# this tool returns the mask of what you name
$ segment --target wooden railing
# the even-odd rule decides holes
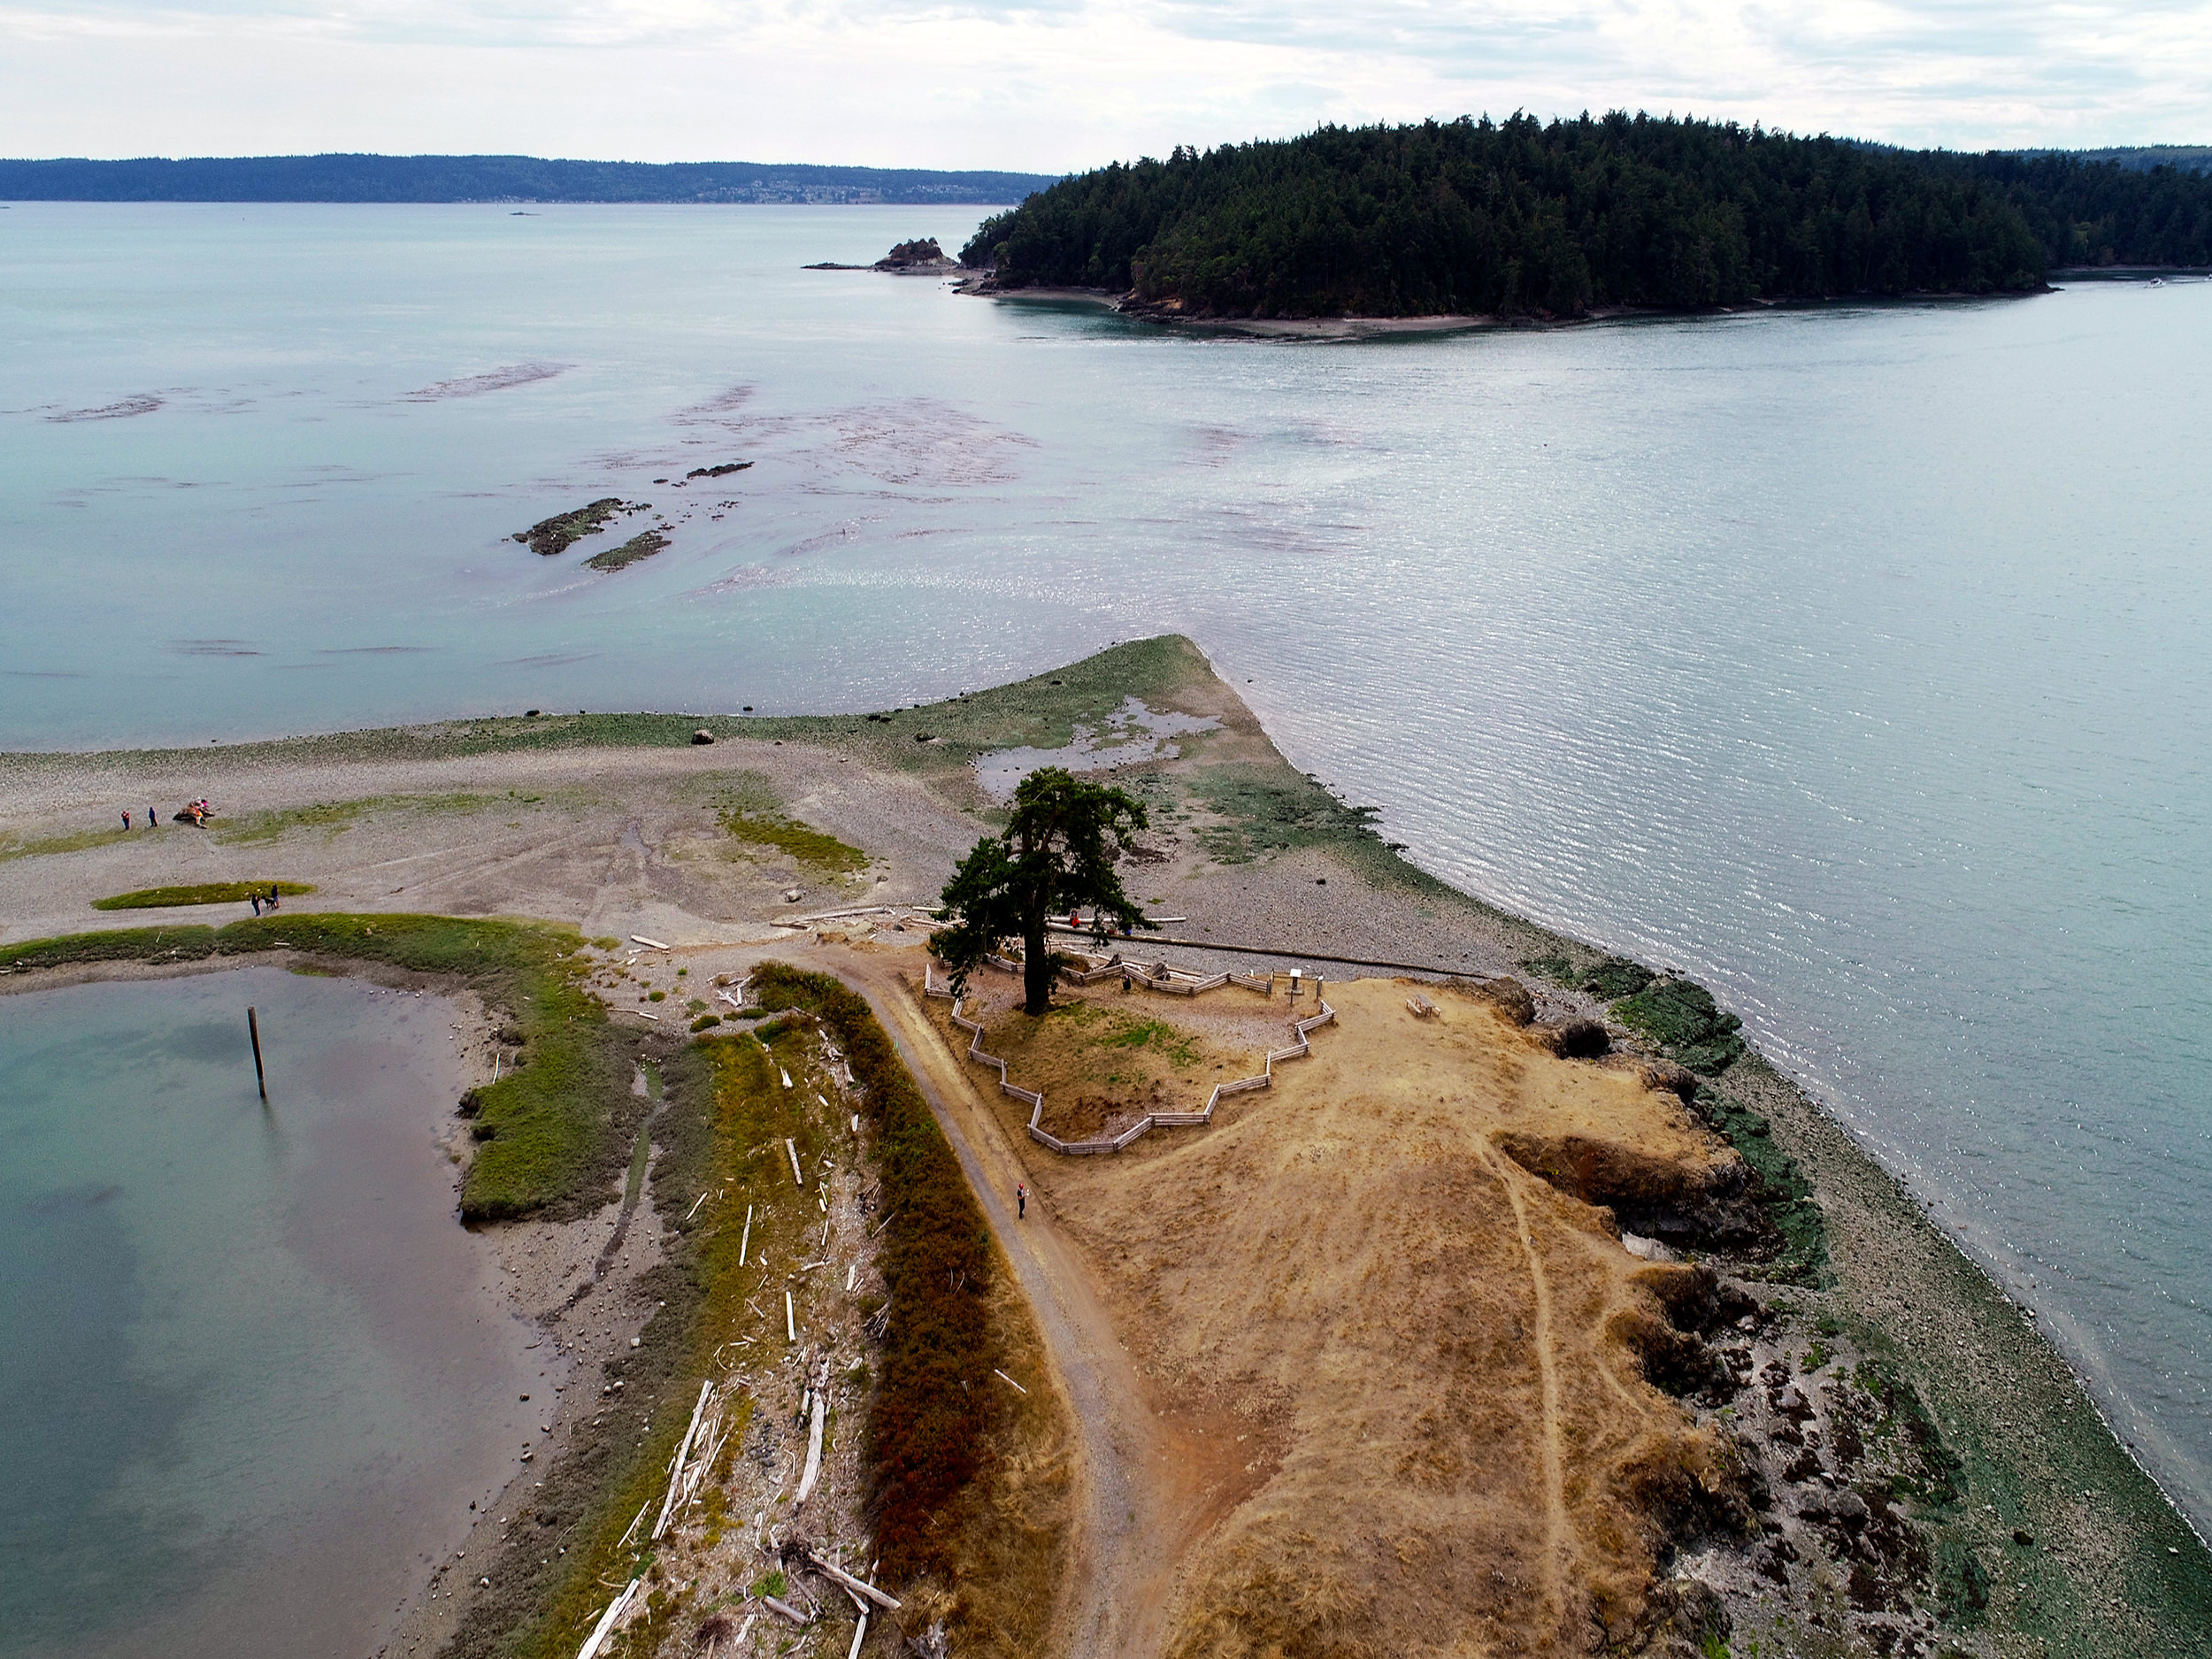
[[[1310,1055],[1310,1033],[1335,1018],[1335,1010],[1324,1000],[1314,1015],[1293,1022],[1294,1045],[1266,1053],[1262,1073],[1215,1085],[1201,1111],[1149,1113],[1115,1137],[1078,1141],[1064,1141],[1041,1126],[1044,1095],[1010,1083],[1006,1061],[982,1050],[983,1026],[962,1012],[963,998],[949,987],[936,984],[932,965],[925,963],[925,995],[950,1001],[952,1023],[972,1035],[967,1058],[996,1070],[1002,1093],[1030,1103],[1033,1110],[1026,1127],[1031,1137],[1056,1152],[1068,1156],[1089,1156],[1122,1151],[1154,1127],[1208,1126],[1223,1096],[1271,1087],[1274,1064]],[[1258,976],[1236,976],[1215,975],[1185,994],[1190,995],[1233,982],[1271,994],[1271,975],[1266,987],[1252,983]],[[1121,964],[1110,964],[1110,972],[1121,972]],[[1085,978],[1102,977],[1094,969]]]

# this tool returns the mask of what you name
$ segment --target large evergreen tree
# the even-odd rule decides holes
[[[1018,785],[1004,835],[981,839],[958,866],[941,895],[955,923],[936,934],[933,948],[951,971],[956,989],[964,989],[967,974],[1010,935],[1023,941],[1025,1010],[1033,1016],[1048,1012],[1054,973],[1052,954],[1047,947],[1047,921],[1064,908],[1092,907],[1095,935],[1102,942],[1109,932],[1153,926],[1124,890],[1114,864],[1132,837],[1149,821],[1142,803],[1119,788],[1086,781],[1056,766],[1033,772]]]

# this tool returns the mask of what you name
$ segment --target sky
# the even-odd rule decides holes
[[[0,154],[7,157],[489,152],[655,161],[706,159],[1059,172],[1171,149],[1294,134],[1321,124],[1626,109],[1759,121],[1773,128],[1967,148],[2212,142],[2212,0],[0,0]]]

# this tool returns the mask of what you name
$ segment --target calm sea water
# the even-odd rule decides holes
[[[468,1505],[511,1472],[539,1364],[536,1331],[511,1317],[490,1284],[497,1265],[454,1218],[452,1166],[433,1142],[456,1091],[443,1002],[260,969],[180,979],[96,985],[0,998],[0,1394],[10,1412],[0,1468],[0,1655],[84,1659],[157,1653],[185,1659],[358,1659],[373,1651],[426,1558],[452,1550],[468,1531]],[[257,1005],[270,1066],[271,1105],[257,1098],[244,1023]]]
[[[1,745],[52,747],[279,733],[520,707],[869,709],[974,687],[1163,628],[1197,637],[1301,764],[1365,802],[1427,867],[1472,891],[1708,980],[2051,1329],[2097,1386],[2120,1430],[2200,1519],[2212,1518],[2212,1266],[2199,1233],[2212,1179],[2212,287],[2087,285],[2031,301],[1814,311],[1324,346],[1177,337],[1080,306],[967,300],[934,281],[800,269],[972,226],[955,211],[19,206],[0,214]],[[537,557],[505,537],[545,515],[608,493],[649,502],[675,522],[671,551],[614,577]],[[752,470],[680,490],[651,481],[740,458]]]

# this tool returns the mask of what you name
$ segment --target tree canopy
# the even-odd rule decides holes
[[[933,948],[951,971],[955,988],[964,989],[967,974],[1010,935],[1023,939],[1025,1011],[1040,1016],[1049,1010],[1054,962],[1047,945],[1047,923],[1064,907],[1092,907],[1094,935],[1102,942],[1109,932],[1153,926],[1123,889],[1115,863],[1134,833],[1149,822],[1143,803],[1119,788],[1084,780],[1056,766],[1035,772],[1018,784],[1004,835],[981,839],[960,864],[941,895],[955,923],[936,934]]]
[[[1724,124],[1617,113],[1545,124],[1529,117],[1321,130],[1296,138],[1173,153],[1068,178],[983,224],[963,252],[964,264],[995,266],[998,286],[1074,285],[1128,291],[1140,304],[1195,316],[1488,314],[1570,316],[1605,305],[1681,309],[1778,298],[2034,289],[2057,263],[2212,263],[2212,177],[2169,166],[2142,171],[2065,157],[1910,152]]]

